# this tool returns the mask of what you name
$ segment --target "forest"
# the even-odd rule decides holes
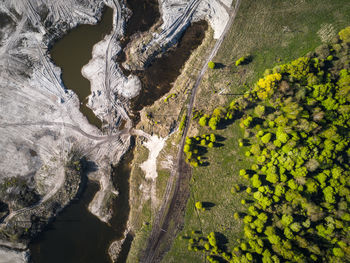
[[[242,195],[243,191],[248,194],[248,198],[242,198],[241,202],[248,209],[240,211],[232,211],[232,220],[242,220],[244,224],[244,238],[237,240],[236,245],[232,251],[228,251],[222,240],[229,239],[236,239],[236,237],[224,237],[214,229],[209,233],[202,233],[195,231],[181,238],[188,240],[188,249],[198,253],[205,253],[208,262],[262,262],[266,263],[291,262],[350,262],[350,171],[349,167],[350,151],[350,26],[339,32],[330,44],[324,44],[303,56],[289,63],[279,65],[265,71],[264,76],[241,97],[233,100],[228,106],[216,108],[210,115],[195,111],[193,117],[200,125],[212,131],[205,134],[187,138],[184,150],[187,161],[194,167],[209,165],[203,157],[207,151],[219,151],[220,140],[215,134],[215,129],[230,129],[231,123],[238,122],[244,134],[242,138],[237,138],[240,147],[245,149],[245,158],[251,159],[253,164],[232,175],[244,178],[245,184],[232,185],[231,191],[233,195]],[[204,203],[197,201],[195,207],[199,213],[207,212]],[[236,64],[237,68],[243,66],[248,59],[242,57]]]

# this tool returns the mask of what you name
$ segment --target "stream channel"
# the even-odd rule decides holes
[[[122,238],[126,225],[129,213],[129,179],[133,152],[131,148],[118,165],[113,168],[112,179],[119,192],[119,196],[113,206],[114,214],[110,224],[105,224],[89,212],[87,208],[99,187],[96,183],[88,181],[79,197],[63,210],[29,246],[33,263],[110,263],[111,261],[108,255],[108,248],[112,241]],[[112,29],[113,9],[106,8],[99,23],[95,25],[80,25],[70,31],[61,39],[55,43],[50,52],[53,60],[56,65],[62,68],[62,76],[63,82],[68,89],[72,89],[78,96],[81,103],[80,110],[91,124],[101,128],[102,123],[86,105],[87,96],[91,93],[90,82],[81,75],[81,68],[90,61],[93,45],[103,39]],[[197,22],[189,27],[179,41],[179,44],[161,57],[154,60],[148,68],[140,72],[132,72],[141,78],[143,92],[132,101],[133,110],[137,111],[152,103],[170,90],[171,84],[179,74],[182,66],[190,56],[191,52],[201,44],[208,26],[206,22]],[[158,0],[127,0],[127,6],[134,12],[127,24],[125,40],[123,46],[127,44],[134,33],[146,31],[159,20],[160,16],[158,6]],[[125,262],[132,239],[128,236],[119,256],[118,263]]]

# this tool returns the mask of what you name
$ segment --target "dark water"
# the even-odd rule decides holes
[[[130,208],[129,205],[129,186],[130,166],[133,156],[132,146],[118,165],[113,167],[112,180],[119,193],[119,194],[112,206],[114,213],[111,220],[110,225],[102,222],[89,212],[87,208],[93,198],[99,187],[96,183],[88,182],[85,190],[79,199],[73,202],[59,214],[56,218],[29,246],[31,253],[33,263],[110,263],[108,251],[111,242],[122,238],[125,230]],[[122,248],[121,257],[126,259],[129,250]]]
[[[142,89],[140,95],[135,98],[132,102],[133,110],[139,111],[144,107],[152,104],[166,93],[170,91],[172,84],[180,74],[180,70],[191,54],[202,42],[205,36],[205,32],[209,26],[206,21],[194,22],[189,26],[179,41],[178,45],[168,51],[161,57],[154,60],[144,71],[134,72],[140,79],[142,83]]]
[[[129,151],[125,154],[123,158],[116,167],[113,167],[112,179],[114,186],[118,191],[119,195],[116,201],[113,206],[115,213],[111,220],[111,224],[115,230],[121,233],[125,230],[128,217],[130,209],[129,204],[129,179],[131,167],[131,163],[133,158],[133,152],[132,150],[133,146],[131,146]]]
[[[100,128],[102,125],[101,121],[95,116],[91,109],[86,106],[87,98],[91,93],[90,82],[81,75],[81,68],[88,63],[92,56],[92,49],[95,44],[103,39],[107,34],[111,32],[113,24],[113,9],[106,7],[101,20],[97,25],[80,25],[72,30],[61,39],[55,43],[50,52],[52,58],[55,64],[62,69],[62,78],[66,88],[74,91],[78,96],[81,103],[80,110],[88,120],[92,124]]]
[[[87,210],[88,205],[99,188],[97,184],[89,182],[79,201],[75,201],[61,212],[55,220],[48,226],[47,230],[41,233],[29,246],[31,253],[33,263],[110,263],[107,252],[110,242],[120,236],[120,233],[98,219]]]
[[[156,23],[160,16],[159,9],[158,0],[127,0],[127,7],[132,10],[133,13],[127,23],[126,34],[126,38],[130,37],[133,34],[137,32],[143,32],[148,30]]]

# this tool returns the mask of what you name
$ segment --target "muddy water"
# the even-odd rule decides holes
[[[132,101],[133,109],[137,111],[142,109],[144,107],[152,104],[170,90],[172,86],[172,84],[180,74],[180,70],[190,56],[193,50],[195,50],[202,42],[205,36],[205,32],[209,26],[204,20],[199,22],[196,22],[189,26],[181,38],[177,46],[171,49],[162,56],[153,61],[150,66],[143,71],[138,72],[134,72],[134,74],[138,75],[142,83],[142,90],[139,96]]]
[[[102,40],[105,36],[111,32],[113,25],[113,9],[107,7],[103,13],[101,21],[95,25],[80,25],[72,30],[60,40],[56,42],[50,51],[51,56],[55,64],[62,69],[62,77],[65,87],[74,91],[78,95],[80,103],[80,110],[88,120],[92,124],[100,128],[102,125],[101,121],[96,117],[91,109],[86,106],[87,98],[91,93],[90,82],[81,75],[81,68],[91,60],[93,45]]]

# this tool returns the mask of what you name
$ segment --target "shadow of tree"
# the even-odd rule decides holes
[[[206,210],[210,210],[211,208],[215,206],[215,204],[211,202],[203,202],[202,205]]]
[[[226,67],[227,66],[221,63],[215,63],[215,69],[221,69]]]

